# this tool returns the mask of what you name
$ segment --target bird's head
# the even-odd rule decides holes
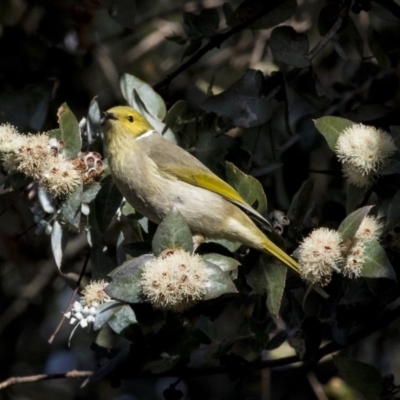
[[[116,106],[103,113],[102,124],[104,127],[106,136],[111,136],[121,134],[122,132],[130,134],[135,139],[154,129],[147,120],[139,113],[132,108],[127,106]]]

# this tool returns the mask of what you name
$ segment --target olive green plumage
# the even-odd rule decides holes
[[[172,207],[176,207],[185,219],[193,234],[199,234],[209,238],[222,238],[243,243],[248,246],[273,255],[298,273],[298,264],[280,248],[270,241],[251,219],[268,226],[268,222],[243,199],[236,190],[218,177],[197,159],[181,148],[165,139],[155,131],[145,118],[132,108],[125,106],[117,106],[104,113],[104,126],[105,138],[108,149],[108,158],[110,170],[115,183],[126,199],[137,211],[156,223],[160,223]]]

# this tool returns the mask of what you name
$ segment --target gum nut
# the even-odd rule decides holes
[[[64,314],[65,318],[70,319],[71,317],[71,311],[68,312]]]
[[[89,215],[90,211],[89,205],[87,203],[82,203],[81,208],[81,210],[82,214],[86,216]]]
[[[95,321],[95,317],[93,316],[88,316],[86,319],[88,323],[94,323]]]
[[[72,317],[69,322],[71,325],[76,323],[77,319],[76,321],[76,318]]]
[[[89,307],[88,306],[84,306],[82,310],[82,314],[83,314],[87,315],[89,312]]]
[[[80,312],[82,309],[83,308],[80,302],[76,301],[75,301],[73,305],[73,309],[77,312]]]
[[[46,235],[50,235],[52,231],[52,227],[51,225],[47,225],[46,230],[45,228],[45,233]]]

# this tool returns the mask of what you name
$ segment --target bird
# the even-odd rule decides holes
[[[298,274],[299,264],[283,250],[271,241],[255,222],[271,230],[269,221],[251,207],[236,190],[215,174],[199,160],[182,148],[166,139],[156,131],[143,115],[129,106],[116,106],[103,113],[102,123],[108,154],[108,163],[113,180],[124,197],[133,208],[158,225],[174,207],[179,211],[188,225],[193,235],[199,235],[209,239],[225,239],[238,242],[249,247],[274,256]]]

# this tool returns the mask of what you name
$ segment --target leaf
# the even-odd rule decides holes
[[[49,136],[54,138],[65,143],[65,147],[63,150],[63,152],[67,158],[75,158],[81,150],[82,142],[80,130],[78,122],[76,118],[69,108],[67,104],[63,103],[58,110],[57,114],[59,123],[59,129],[54,130],[49,132]]]
[[[347,24],[346,28],[347,38],[349,42],[353,45],[361,59],[363,58],[363,52],[364,42],[358,30],[356,25],[353,20],[349,15],[346,20],[346,24]]]
[[[156,93],[150,85],[136,77],[129,74],[123,74],[120,80],[120,86],[124,97],[130,106],[141,113],[141,108],[134,95],[135,90],[143,103],[147,111],[155,118],[162,120],[166,115],[166,107],[164,101],[161,96]],[[158,129],[155,125],[154,129]]]
[[[129,305],[124,305],[112,315],[108,322],[109,325],[113,331],[120,335],[129,336],[129,330],[132,331],[132,325],[138,325],[135,313]]]
[[[238,261],[230,257],[225,256],[217,253],[207,253],[202,256],[203,260],[211,263],[217,266],[224,272],[228,272],[234,270],[236,270],[240,264]]]
[[[346,200],[346,212],[349,213],[353,212],[358,207],[364,202],[365,196],[368,192],[369,188],[360,188],[348,182],[346,192],[347,195]]]
[[[251,176],[247,175],[238,168],[233,164],[229,162],[226,162],[226,179],[229,184],[234,187],[245,200],[249,204],[255,209],[262,215],[265,215],[267,211],[267,200],[264,192],[262,186],[258,180]]]
[[[336,144],[339,136],[343,131],[345,129],[355,124],[353,122],[343,118],[331,116],[326,116],[318,119],[314,120],[315,125],[317,129],[325,138],[331,150],[335,152]]]
[[[137,12],[136,4],[135,0],[108,0],[108,10],[111,17],[121,25],[126,28],[134,29],[135,25],[135,19]]]
[[[41,206],[44,211],[48,214],[53,214],[56,210],[56,205],[53,198],[50,195],[42,186],[38,186],[38,199]]]
[[[400,190],[398,190],[393,197],[391,201],[388,209],[387,218],[387,226],[390,226],[394,224],[398,221],[400,220]]]
[[[156,131],[163,135],[163,137],[175,144],[177,143],[176,137],[173,131],[166,126],[162,121],[152,115],[147,109],[145,104],[144,104],[136,90],[134,88],[133,96],[136,104],[138,108],[137,109],[150,123]]]
[[[94,199],[95,199],[97,195],[101,188],[101,187],[100,183],[96,182],[92,182],[89,186],[87,186],[83,192],[81,197],[82,203],[89,203]]]
[[[209,262],[205,262],[206,265],[205,268],[208,280],[206,285],[207,293],[202,300],[208,300],[216,298],[228,293],[237,293],[237,290],[234,284],[228,274],[222,271],[218,266],[213,264]]]
[[[370,50],[373,55],[381,68],[384,69],[390,68],[391,62],[384,45],[385,43],[381,36],[378,32],[373,29],[369,29],[368,36],[368,42]]]
[[[95,138],[99,137],[102,133],[101,118],[101,114],[99,105],[96,97],[90,102],[87,118],[88,143],[91,144]]]
[[[286,330],[282,330],[280,331],[268,341],[265,347],[266,350],[273,350],[279,347],[286,341],[288,336],[288,332]]]
[[[57,268],[61,271],[63,253],[65,249],[68,239],[68,232],[65,226],[61,225],[59,221],[55,220],[53,224],[53,227],[51,235],[51,246],[53,255]]]
[[[105,232],[121,204],[122,200],[122,195],[112,180],[111,176],[107,176],[101,183],[101,188],[97,194],[95,201],[95,210],[97,222],[99,227],[102,232]]]
[[[287,268],[282,265],[282,263],[275,259],[263,254],[261,257],[264,265],[266,282],[267,300],[266,304],[268,309],[272,315],[277,316],[279,313],[280,308],[286,280]]]
[[[97,308],[97,312],[95,317],[95,321],[93,327],[94,331],[98,330],[103,327],[114,314],[115,313],[121,308],[123,304],[122,303],[118,301],[112,300],[101,305]]]
[[[312,205],[311,198],[314,186],[314,179],[308,179],[303,182],[298,192],[294,195],[293,200],[288,211],[287,215],[291,221],[295,221],[297,223],[303,222]]]
[[[263,94],[265,81],[263,74],[259,71],[248,69],[243,76],[225,91],[217,95],[208,97],[201,107],[207,112],[212,112],[222,117],[231,120],[234,126],[245,128],[262,125],[271,118],[273,109],[272,100],[267,99]]]
[[[153,253],[157,256],[165,250],[169,248],[179,248],[189,252],[193,252],[193,245],[192,234],[188,225],[182,216],[176,208],[172,208],[171,210],[160,224],[153,238],[152,243]]]
[[[182,120],[185,116],[187,112],[188,106],[186,102],[182,100],[178,100],[168,111],[168,112],[165,118],[165,123],[167,127],[173,130],[177,127],[176,126],[180,124]]]
[[[381,395],[384,389],[384,383],[382,377],[375,367],[369,365],[358,361],[352,360],[342,356],[336,355],[333,359],[335,365],[338,369],[340,373],[348,383],[351,386],[359,392],[368,400],[377,400],[381,398]]]
[[[61,209],[61,213],[67,222],[71,224],[75,229],[79,230],[81,214],[82,195],[83,189],[82,185],[79,185],[69,198],[62,204]]]
[[[368,243],[363,254],[363,258],[364,260],[360,276],[366,278],[385,278],[393,280],[397,280],[396,274],[387,256],[385,251],[381,245],[377,241],[373,241]]]
[[[253,16],[265,12],[266,7],[271,10],[265,15],[251,25],[250,29],[267,29],[277,25],[285,21],[291,17],[296,10],[297,6],[296,0],[274,1],[265,2],[259,1],[259,2],[252,0],[245,0],[240,4],[236,10],[227,17],[227,24],[232,27],[244,22]]]
[[[353,212],[345,218],[339,226],[338,231],[340,234],[343,241],[344,242],[348,240],[353,238],[365,216],[369,213],[373,206],[365,206]]]
[[[262,295],[267,293],[267,307],[271,314],[277,316],[279,312],[281,302],[286,280],[287,269],[276,259],[264,254],[262,254],[259,261],[251,270],[246,277],[247,282],[255,292]]]
[[[307,35],[302,33],[297,33],[291,26],[281,26],[274,29],[271,34],[270,41],[270,47],[273,55],[276,61],[280,62],[300,68],[305,68],[310,65],[310,61],[308,57],[309,45]]]
[[[214,35],[218,32],[219,24],[219,16],[218,11],[214,8],[205,8],[200,12],[198,22],[198,27],[202,34],[206,37],[210,37]]]
[[[128,303],[138,303],[142,302],[141,295],[141,280],[142,270],[146,263],[153,260],[155,256],[147,254],[126,262],[122,265],[114,270],[110,274],[112,281],[104,289],[109,296],[115,299]]]

